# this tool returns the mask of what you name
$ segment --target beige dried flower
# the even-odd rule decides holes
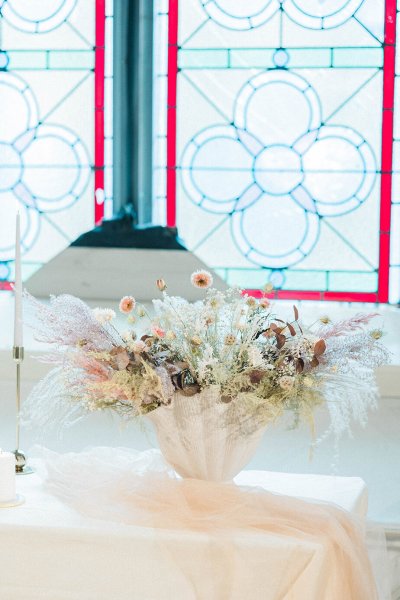
[[[146,349],[146,343],[141,340],[139,340],[135,342],[130,346],[130,350],[135,353],[139,354],[143,353]]]
[[[136,322],[136,318],[132,315],[129,315],[127,318],[128,323],[130,324],[134,324]]]
[[[383,331],[380,329],[375,329],[370,331],[370,336],[375,340],[379,340],[383,335]]]
[[[206,289],[212,286],[213,282],[213,277],[208,271],[204,270],[199,270],[192,273],[191,278],[191,282],[194,287]]]
[[[124,296],[121,300],[119,304],[119,311],[125,314],[128,314],[134,310],[136,303],[136,299],[132,296]]]
[[[142,308],[144,307],[139,307],[137,311],[138,316],[141,318],[145,316],[146,315],[146,311]]]
[[[151,328],[152,332],[153,335],[158,338],[161,339],[165,337],[166,333],[162,328],[154,324],[153,324]]]
[[[129,331],[125,331],[121,336],[124,341],[129,342],[133,341],[135,340],[137,336],[135,332],[132,330],[127,330]]]
[[[236,337],[232,334],[228,334],[225,336],[224,343],[225,345],[229,346],[234,345],[236,341]]]
[[[326,325],[332,322],[329,316],[327,315],[323,315],[325,316],[321,316],[319,320],[322,324]]]
[[[263,297],[265,298],[261,298],[259,302],[259,306],[264,309],[266,309],[270,307],[270,302],[267,298]]]
[[[255,298],[251,296],[250,296],[246,299],[246,303],[250,308],[254,308],[257,304],[257,302]]]
[[[305,376],[303,379],[303,384],[304,386],[309,388],[313,387],[314,383],[314,382],[313,378],[309,376]]]
[[[168,330],[165,336],[166,340],[171,341],[175,340],[176,339],[176,335],[172,330]]]
[[[205,323],[207,327],[215,322],[215,318],[214,315],[210,314],[207,314],[205,317]]]
[[[271,282],[267,282],[269,283],[265,284],[264,288],[263,288],[266,293],[269,293],[273,291],[273,284]]]
[[[156,284],[158,289],[162,292],[166,290],[167,288],[167,287],[166,283],[164,279],[160,278],[161,279],[157,279]]]
[[[295,378],[290,376],[284,375],[278,379],[278,382],[281,388],[286,391],[291,390],[293,387],[295,382]]]
[[[221,301],[216,297],[212,298],[211,298],[209,303],[210,303],[211,308],[216,309],[218,309],[221,304]]]
[[[190,341],[193,346],[200,346],[202,343],[202,341],[200,337],[196,335],[194,335],[191,339]]]

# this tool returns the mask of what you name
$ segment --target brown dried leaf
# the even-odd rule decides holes
[[[316,357],[320,356],[325,353],[326,348],[326,344],[324,340],[322,339],[321,339],[317,341],[314,346],[314,353]]]
[[[274,334],[274,332],[269,328],[261,334],[263,335],[263,336],[267,338],[269,338],[273,336]]]
[[[299,315],[299,313],[297,308],[294,304],[293,307],[295,321],[298,321]]]
[[[249,373],[250,382],[253,384],[257,384],[261,381],[265,374],[265,372],[259,369],[255,369]]]
[[[286,340],[286,336],[280,333],[276,333],[277,347],[279,349],[281,349],[285,344]]]
[[[310,363],[310,366],[313,368],[317,367],[319,365],[319,361],[317,357],[315,356],[314,356]]]
[[[290,332],[293,337],[296,336],[296,332],[293,326],[289,323],[287,323],[287,326]]]
[[[304,363],[303,359],[299,358],[296,362],[296,372],[298,373],[302,373],[304,369]]]

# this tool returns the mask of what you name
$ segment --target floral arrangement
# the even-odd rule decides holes
[[[267,287],[258,299],[232,288],[222,292],[214,289],[212,275],[205,270],[192,273],[191,282],[195,287],[204,289],[204,300],[191,303],[180,297],[169,297],[164,280],[158,279],[157,285],[162,297],[153,301],[153,316],[130,295],[121,299],[118,310],[127,318],[128,329],[121,334],[115,326],[116,312],[102,308],[91,309],[79,299],[68,295],[53,297],[49,305],[45,305],[26,294],[36,314],[36,338],[52,345],[54,349],[45,359],[56,363],[55,369],[32,391],[29,406],[43,424],[56,417],[70,422],[88,412],[109,409],[127,417],[145,415],[173,402],[176,394],[187,398],[187,402],[196,402],[199,392],[210,387],[218,390],[218,402],[240,404],[242,414],[254,417],[258,425],[273,421],[289,410],[295,415],[295,423],[303,419],[311,423],[314,408],[325,403],[331,416],[330,430],[339,435],[349,428],[352,418],[364,424],[368,408],[375,406],[377,393],[373,370],[388,359],[388,353],[379,340],[383,331],[369,328],[369,323],[376,314],[358,314],[349,319],[334,323],[324,316],[310,326],[304,326],[294,305],[292,320],[281,319],[275,312],[267,296],[271,289]]]

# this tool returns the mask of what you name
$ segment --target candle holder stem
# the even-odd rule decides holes
[[[33,469],[26,465],[26,456],[20,449],[20,423],[21,401],[21,365],[24,359],[24,346],[13,346],[13,358],[16,365],[16,450],[14,450],[16,467],[16,474],[28,474],[33,473]]]
[[[21,373],[21,365],[19,361],[16,364],[16,448],[18,449],[20,445],[20,425],[21,393],[20,379]]]

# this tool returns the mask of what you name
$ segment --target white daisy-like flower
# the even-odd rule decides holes
[[[136,337],[136,333],[132,330],[127,330],[121,335],[122,339],[126,342],[131,342],[135,340],[137,336]]]
[[[314,381],[312,377],[306,376],[303,379],[303,385],[308,388],[309,388],[313,387],[314,383]]]
[[[92,310],[94,318],[101,324],[104,324],[113,320],[116,316],[116,314],[114,310],[106,308],[101,308],[97,307]]]
[[[130,350],[136,354],[140,354],[144,352],[145,351],[147,347],[144,341],[140,340],[137,341],[130,345]]]
[[[255,346],[251,346],[248,350],[249,361],[251,365],[251,366],[256,367],[263,365],[263,359],[261,351],[256,347]]]

